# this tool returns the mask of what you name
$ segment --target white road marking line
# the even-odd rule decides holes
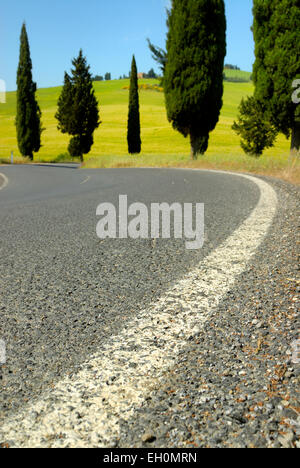
[[[4,181],[2,185],[0,185],[0,190],[4,189],[8,184],[8,180],[6,176],[2,173],[0,173],[0,178],[2,177]]]
[[[85,184],[87,181],[88,183],[88,181],[91,177],[92,176],[88,176],[85,180],[80,183],[80,185]]]
[[[108,342],[82,366],[75,376],[62,378],[53,389],[45,393],[35,402],[29,404],[16,414],[11,414],[3,423],[0,431],[1,441],[10,440],[18,447],[111,447],[112,441],[119,436],[119,419],[128,420],[157,386],[161,377],[176,363],[177,354],[185,347],[188,337],[199,332],[202,326],[227,292],[234,286],[235,278],[243,272],[257,248],[261,244],[273,221],[277,205],[277,196],[272,187],[262,180],[250,176],[240,175],[257,184],[261,192],[260,200],[252,213],[235,232],[197,266],[155,303],[139,313],[131,322],[125,323],[123,331]]]

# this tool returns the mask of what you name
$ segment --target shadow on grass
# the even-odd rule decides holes
[[[80,158],[73,158],[67,153],[61,153],[53,159],[49,161],[49,160],[42,162],[49,163],[57,163],[55,164],[62,163],[80,163]],[[38,161],[41,162],[43,161]]]
[[[67,153],[62,153],[52,159],[47,159],[39,158],[37,154],[33,161],[28,158],[18,156],[14,157],[13,164],[29,164],[40,165],[63,164],[79,164],[81,163],[80,158],[73,158]],[[9,165],[11,164],[11,160],[10,158],[6,158],[0,157],[0,164]]]

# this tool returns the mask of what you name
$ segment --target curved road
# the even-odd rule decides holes
[[[0,399],[0,421],[13,416],[24,406],[36,401],[60,380],[76,375],[79,369],[102,346],[110,343],[111,337],[124,336],[125,326],[158,301],[196,267],[204,263],[249,219],[260,199],[260,187],[252,180],[234,175],[206,171],[151,169],[117,169],[77,171],[75,166],[55,165],[1,167],[1,170],[10,183],[0,191],[0,311],[1,315],[0,336],[6,343],[7,360]],[[155,245],[151,240],[99,240],[96,235],[96,208],[101,201],[117,204],[119,194],[127,194],[129,203],[142,202],[148,205],[152,202],[192,202],[205,203],[205,245],[200,251],[186,251],[184,240],[158,240]]]

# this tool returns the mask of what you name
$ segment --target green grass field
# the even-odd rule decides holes
[[[142,138],[142,154],[137,157],[128,156],[126,139],[128,103],[128,90],[122,88],[129,85],[129,80],[116,80],[107,82],[98,82],[94,84],[100,107],[100,116],[102,123],[95,133],[95,142],[90,153],[86,155],[84,167],[172,166],[206,167],[210,168],[254,172],[276,175],[297,182],[299,175],[299,159],[289,160],[289,143],[283,136],[279,136],[275,147],[268,151],[258,160],[244,155],[240,147],[238,137],[231,128],[238,111],[238,106],[242,97],[253,94],[253,83],[235,83],[225,82],[224,103],[219,123],[211,134],[209,148],[206,155],[195,162],[190,162],[189,158],[190,150],[189,141],[173,130],[166,117],[163,93],[150,90],[140,90]],[[37,96],[42,112],[42,122],[45,129],[42,136],[42,147],[39,153],[34,156],[35,161],[44,162],[57,162],[70,159],[67,155],[67,149],[69,137],[60,133],[57,129],[57,122],[54,117],[61,87],[38,89]],[[16,101],[16,92],[9,92],[6,104],[0,104],[0,162],[4,163],[9,161],[11,151],[13,150],[16,162],[24,161],[19,155],[14,124]],[[156,80],[140,80],[140,83],[156,83]]]

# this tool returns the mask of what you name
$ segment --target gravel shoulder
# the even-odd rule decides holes
[[[130,421],[123,421],[121,425],[121,436],[118,442],[119,447],[193,448],[198,447],[262,448],[300,448],[300,402],[299,395],[300,365],[295,362],[292,345],[299,337],[299,210],[299,188],[274,179],[264,178],[276,189],[279,200],[278,213],[265,243],[260,247],[248,268],[240,277],[221,305],[214,312],[196,337],[191,337],[189,344],[182,354],[176,366],[161,379],[158,387]]]

